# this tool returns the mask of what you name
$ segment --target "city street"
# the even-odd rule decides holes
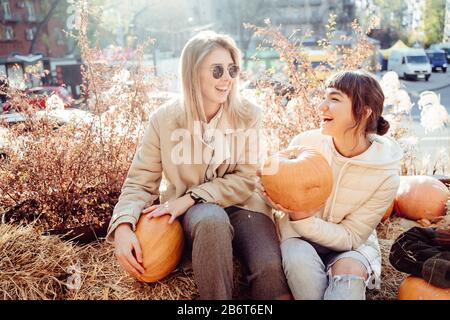
[[[433,72],[428,82],[421,80],[417,81],[411,80],[401,80],[401,81],[405,87],[414,103],[416,104],[419,98],[419,94],[424,91],[428,90],[433,91],[441,95],[441,103],[447,110],[450,114],[450,72],[445,73],[439,72]],[[416,118],[420,116],[420,111],[416,105],[413,109],[413,117]]]
[[[409,94],[414,105],[411,113],[412,115],[412,121],[410,120],[404,122],[405,127],[411,128],[411,134],[419,138],[418,145],[418,151],[417,158],[422,159],[429,156],[431,165],[435,162],[439,152],[443,153],[448,156],[450,152],[450,131],[449,122],[443,129],[432,132],[426,133],[424,128],[420,124],[420,110],[417,103],[420,97],[420,93],[427,90],[432,91],[440,95],[441,103],[450,115],[450,72],[445,73],[440,72],[436,73],[433,73],[428,82],[423,81],[401,80],[402,83]]]

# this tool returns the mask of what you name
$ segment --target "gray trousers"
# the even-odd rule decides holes
[[[290,293],[283,271],[279,243],[274,224],[268,217],[261,213],[254,212],[235,207],[224,209],[214,204],[199,204],[190,208],[182,217],[183,226],[187,242],[192,251],[192,264],[195,282],[202,300],[221,300],[232,299],[233,281],[233,249],[249,271],[248,279],[251,289],[252,298],[260,300],[270,300]]]

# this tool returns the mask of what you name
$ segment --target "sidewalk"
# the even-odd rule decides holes
[[[1,113],[0,111],[0,122],[1,122],[5,121],[6,123],[11,124],[19,122],[22,122],[26,120],[25,116],[22,114],[17,112],[5,113]]]

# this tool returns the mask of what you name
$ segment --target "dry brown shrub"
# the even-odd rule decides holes
[[[264,27],[246,24],[246,28],[252,29],[257,37],[262,37],[262,48],[272,48],[278,52],[281,62],[284,63],[283,73],[286,80],[285,87],[285,94],[279,94],[271,79],[272,74],[268,73],[268,79],[254,79],[257,83],[257,91],[253,97],[264,110],[263,126],[268,132],[273,134],[269,143],[269,153],[286,147],[294,136],[308,130],[318,128],[320,120],[316,107],[322,99],[324,79],[320,74],[327,72],[332,73],[323,66],[317,68],[313,67],[307,52],[302,45],[303,38],[299,39],[293,34],[288,37],[283,34],[278,27],[273,27],[268,19]],[[363,68],[369,69],[370,67],[367,62],[374,54],[374,48],[366,36],[370,31],[373,25],[369,26],[367,30],[363,30],[356,21],[352,24],[353,32],[352,40],[354,44],[350,47],[332,45],[335,23],[335,16],[331,16],[326,37],[321,43],[322,49],[327,52],[324,63],[330,66],[333,72]],[[286,106],[283,100],[289,100]],[[278,139],[275,143],[274,138]]]
[[[4,125],[3,130],[7,131],[2,151],[7,155],[7,159],[0,159],[0,214],[6,212],[7,220],[26,224],[37,219],[36,227],[46,230],[52,228],[68,228],[88,224],[101,225],[110,217],[136,149],[141,139],[149,114],[160,105],[160,101],[153,99],[150,94],[156,92],[161,82],[152,76],[152,69],[143,65],[142,60],[145,45],[136,50],[136,60],[132,62],[123,61],[113,64],[103,60],[98,60],[99,52],[98,48],[91,48],[86,35],[87,21],[87,12],[82,11],[82,22],[78,38],[83,55],[84,65],[83,77],[86,84],[84,91],[88,96],[83,110],[76,110],[81,116],[70,117],[62,127],[60,121],[55,120],[55,114],[61,114],[63,110],[50,110],[38,113],[30,111],[25,122],[12,127]],[[14,99],[21,100],[19,95]]]

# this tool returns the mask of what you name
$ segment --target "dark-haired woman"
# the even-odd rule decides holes
[[[399,170],[402,153],[401,149],[395,141],[383,135],[389,130],[389,123],[382,118],[384,99],[382,90],[376,79],[364,71],[347,71],[336,74],[327,80],[325,95],[318,109],[321,120],[320,129],[305,132],[295,137],[290,145],[305,145],[315,147],[321,151],[327,159],[333,171],[333,190],[324,207],[320,208],[314,215],[298,220],[292,218],[302,213],[295,214],[277,204],[272,202],[262,190],[268,202],[285,213],[279,222],[282,243],[281,247],[284,270],[293,295],[297,299],[364,299],[367,286],[379,287],[381,268],[381,255],[375,229],[396,195],[399,184]]]

